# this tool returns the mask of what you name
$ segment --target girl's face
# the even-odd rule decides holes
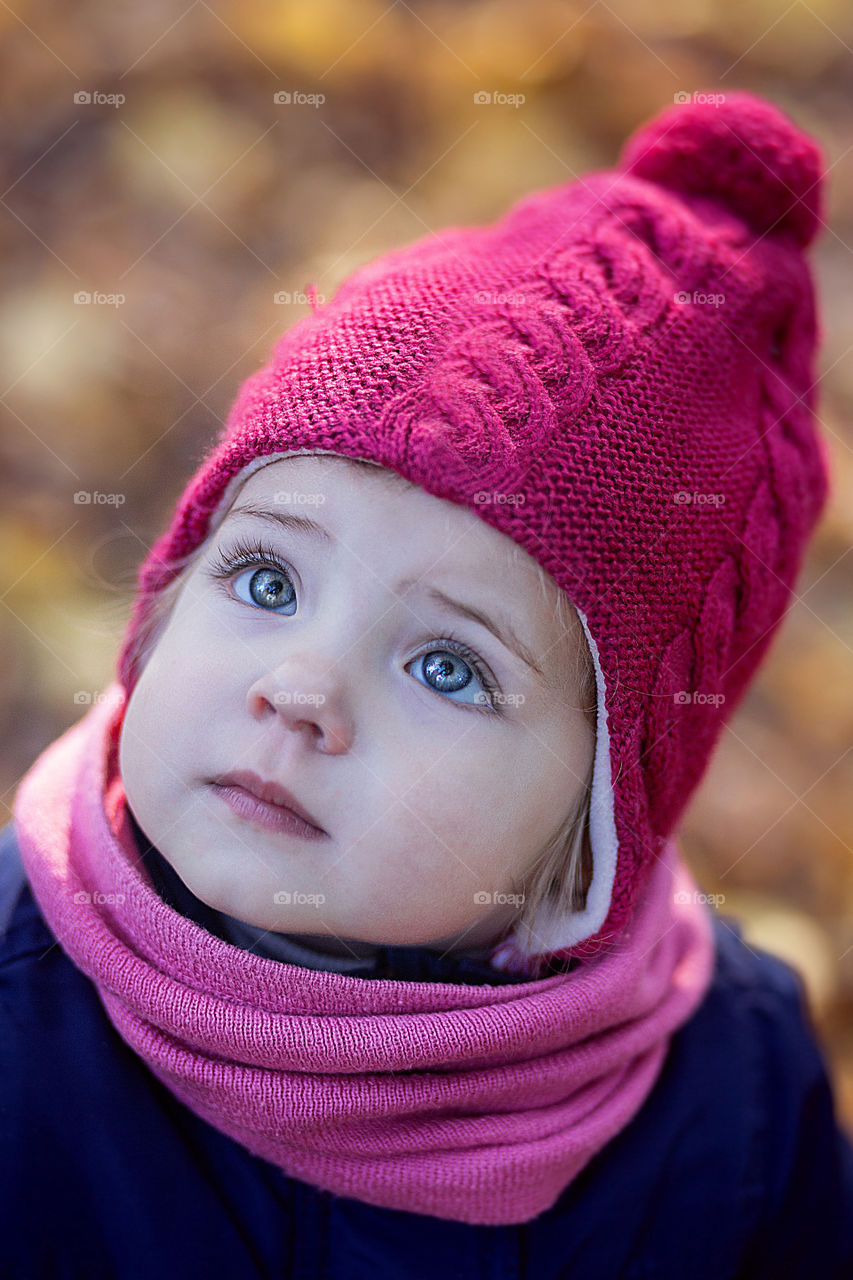
[[[118,756],[128,803],[143,830],[193,893],[206,904],[257,927],[295,935],[333,953],[367,955],[376,944],[433,946],[445,951],[490,945],[504,934],[522,906],[513,889],[579,795],[592,761],[595,737],[579,704],[572,647],[585,641],[580,625],[566,637],[539,587],[536,563],[522,548],[463,508],[408,485],[393,472],[355,468],[340,458],[305,455],[280,459],[251,474],[195,561],[127,705]],[[267,828],[232,810],[213,785],[215,778],[241,768],[281,785],[325,833],[318,839]],[[439,601],[438,591],[485,616],[506,638]],[[213,576],[238,545],[248,550],[249,562]],[[545,681],[513,650],[512,634],[546,677]]]

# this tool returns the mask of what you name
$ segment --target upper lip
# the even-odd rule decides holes
[[[287,808],[305,821],[319,830],[323,830],[319,823],[300,805],[291,792],[277,782],[265,780],[251,770],[236,770],[217,776],[213,781],[219,785],[240,787],[262,800]]]

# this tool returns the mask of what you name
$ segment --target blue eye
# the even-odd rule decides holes
[[[250,599],[238,596],[244,603],[253,604],[265,611],[276,611],[284,605],[291,605],[295,600],[295,593],[288,567],[269,546],[261,543],[238,541],[229,551],[219,551],[218,559],[204,572],[216,581],[230,581],[240,570],[254,568],[255,572],[250,576],[248,586]]]
[[[276,610],[284,605],[289,605],[295,601],[295,592],[289,576],[278,569],[263,567],[254,571],[249,579],[248,588],[250,596],[250,603],[257,604],[263,609]]]
[[[266,611],[276,611],[295,602],[295,592],[289,574],[278,568],[260,567],[249,574],[240,574],[237,581],[247,576],[249,599],[245,602],[256,605]]]
[[[429,679],[441,683],[437,684],[427,683],[427,687],[437,692],[446,694],[467,691],[472,694],[473,700],[464,704],[494,714],[499,714],[492,700],[498,691],[495,684],[489,678],[475,654],[465,645],[449,634],[431,643],[413,662],[423,663]],[[468,690],[472,672],[481,686],[481,691]],[[448,654],[452,660],[448,662]]]
[[[249,542],[240,540],[228,551],[219,551],[217,559],[203,571],[207,576],[226,585],[238,574],[238,580],[244,576],[240,571],[254,569],[248,581],[248,598],[238,595],[242,602],[268,612],[278,612],[293,605],[296,597],[289,568],[271,547],[260,542]],[[470,690],[473,700],[462,704],[490,714],[502,714],[492,700],[499,690],[479,659],[466,645],[450,633],[430,643],[409,665],[423,662],[430,683],[424,682],[433,692],[445,695],[468,690],[472,673],[481,686],[481,691]]]

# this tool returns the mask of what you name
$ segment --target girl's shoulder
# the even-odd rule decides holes
[[[712,982],[696,1013],[673,1035],[661,1073],[643,1107],[565,1190],[558,1203],[533,1225],[527,1246],[532,1275],[561,1275],[553,1264],[574,1230],[596,1241],[596,1274],[626,1274],[634,1280],[690,1275],[696,1280],[776,1280],[780,1275],[792,1280],[819,1275],[825,1280],[853,1278],[853,1147],[838,1122],[832,1088],[799,973],[775,955],[747,944],[738,921],[715,913],[713,920],[716,956]],[[642,1242],[641,1255],[622,1253],[625,1242]],[[590,1274],[586,1256],[570,1256],[570,1261]],[[607,1225],[620,1222],[618,1239]]]
[[[52,945],[55,941],[34,899],[20,855],[14,823],[10,820],[0,831],[0,967]]]

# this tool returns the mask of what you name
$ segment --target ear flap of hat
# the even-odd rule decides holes
[[[610,911],[617,864],[618,840],[615,819],[615,796],[611,767],[610,737],[605,699],[606,685],[596,644],[583,611],[575,605],[587,640],[595,669],[597,706],[595,745],[589,813],[589,831],[593,862],[593,874],[583,910],[570,912],[546,902],[538,913],[531,932],[533,941],[526,942],[514,936],[514,942],[521,954],[528,956],[558,952],[578,945],[599,932]]]
[[[623,148],[620,164],[625,172],[687,195],[702,195],[716,199],[745,221],[757,234],[789,232],[802,248],[811,242],[822,220],[824,160],[820,148],[778,107],[745,91],[724,94],[708,91],[666,109],[632,135]]]

